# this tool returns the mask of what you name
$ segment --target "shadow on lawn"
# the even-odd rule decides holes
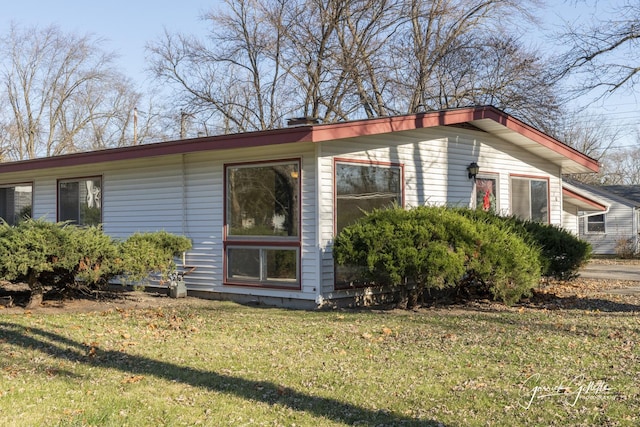
[[[527,301],[518,304],[525,307],[555,310],[582,310],[608,312],[640,312],[640,305],[603,298],[591,297],[579,297],[574,295],[568,296],[559,296],[555,294],[545,294],[537,293]]]
[[[242,398],[272,405],[277,404],[297,411],[306,412],[316,416],[350,424],[392,426],[440,426],[445,427],[443,423],[430,420],[420,420],[382,411],[374,411],[333,399],[314,396],[286,388],[270,382],[249,380],[229,375],[186,367],[148,358],[115,351],[102,350],[98,347],[91,347],[57,334],[33,327],[25,327],[9,322],[0,322],[0,337],[10,344],[42,352],[50,356],[87,364],[98,367],[115,369],[134,375],[153,376],[183,383],[195,387],[202,387],[216,392],[231,394]]]
[[[523,307],[528,309],[557,311],[562,310],[574,310],[595,311],[615,313],[629,313],[640,312],[640,304],[614,300],[609,298],[602,298],[591,296],[583,297],[579,297],[575,295],[561,296],[554,293],[534,292],[533,296],[516,303],[514,307]],[[437,307],[459,308],[473,311],[486,312],[503,312],[505,307],[501,302],[491,300],[489,296],[481,299],[471,299],[469,300],[438,304]]]

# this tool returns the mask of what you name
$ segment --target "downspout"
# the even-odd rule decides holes
[[[640,252],[640,230],[638,230],[638,228],[640,221],[640,208],[639,210],[637,205],[633,209],[633,234],[635,241],[635,252],[636,254]]]
[[[586,225],[582,224],[582,221],[580,221],[583,218],[585,218],[598,215],[606,215],[608,212],[609,214],[610,206],[607,206],[605,210],[603,211],[590,211],[590,213],[579,215],[577,217],[579,221],[578,227],[579,228],[578,233],[579,236],[580,234],[580,228],[585,227],[583,230],[586,230]],[[605,229],[605,234],[606,232],[606,227]]]
[[[586,214],[580,215],[578,215],[578,219],[584,218],[592,216],[601,215],[609,213],[610,207],[611,206],[607,206],[607,208],[603,211],[588,211],[591,212]]]
[[[182,196],[182,234],[187,236],[187,230],[188,226],[187,221],[187,191],[186,172],[185,155],[184,152],[181,156],[182,192],[181,190]]]
[[[322,170],[321,159],[321,147],[320,143],[314,143],[315,170],[314,181],[316,197],[316,205],[315,209],[316,215],[316,219],[315,224],[316,230],[317,264],[317,278],[315,302],[319,309],[324,303],[324,299],[322,295],[323,281],[322,283],[323,273],[323,263],[324,251],[321,244],[322,238],[321,215],[320,209],[322,196],[321,194],[320,175]]]
[[[186,173],[185,154],[182,152],[181,157],[182,192],[182,214],[181,235],[188,237],[187,206],[187,182]],[[186,251],[182,253],[182,264],[183,272],[187,270],[186,261]]]

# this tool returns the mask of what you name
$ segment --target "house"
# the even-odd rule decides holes
[[[607,255],[614,255],[624,251],[636,253],[640,250],[640,186],[627,185],[593,186],[574,181],[567,180],[564,185],[573,187],[581,191],[584,195],[592,200],[599,200],[606,209],[598,209],[583,207],[578,214],[578,226],[579,236],[592,245],[594,254]]]
[[[599,169],[596,161],[494,107],[486,106],[321,125],[306,124],[281,129],[165,142],[0,164],[0,210],[8,222],[24,210],[31,210],[33,217],[84,224],[102,224],[105,232],[116,238],[125,238],[133,232],[162,230],[190,237],[194,247],[184,255],[181,267],[190,272],[185,278],[189,295],[299,307],[315,307],[328,303],[363,302],[376,296],[380,289],[359,287],[349,275],[349,269],[335,269],[331,248],[334,235],[369,209],[396,203],[407,208],[427,204],[479,207],[552,224],[575,221],[580,197],[564,192],[562,174],[594,172]]]

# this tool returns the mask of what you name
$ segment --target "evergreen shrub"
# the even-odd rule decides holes
[[[135,233],[119,244],[119,252],[123,268],[121,273],[126,280],[136,282],[142,279],[152,273],[159,273],[165,277],[176,267],[174,259],[183,252],[191,249],[191,242],[188,238],[163,231],[149,233]]]
[[[408,306],[414,306],[423,295],[432,289],[457,288],[480,284],[496,298],[510,305],[529,293],[539,282],[541,268],[539,250],[517,234],[486,220],[471,219],[458,210],[441,207],[426,206],[408,210],[397,207],[371,212],[352,225],[344,228],[334,241],[334,256],[338,264],[352,264],[366,267],[367,280],[408,289]]]
[[[138,280],[153,272],[165,273],[176,267],[173,260],[177,255],[191,247],[191,242],[186,237],[173,235],[167,232],[139,233],[122,242],[113,239],[104,233],[99,226],[79,227],[66,223],[54,223],[43,220],[28,219],[13,226],[4,223],[0,224],[0,279],[11,282],[28,284],[33,296],[41,296],[45,287],[52,287],[61,289],[78,288],[98,288],[107,284],[117,275]]]
[[[531,245],[537,246],[540,250],[543,276],[558,279],[569,279],[576,276],[578,269],[587,263],[592,255],[592,248],[589,243],[580,239],[571,233],[555,225],[539,223],[518,218],[514,216],[502,217],[490,212],[485,212],[481,210],[457,209],[459,213],[476,221],[485,221],[504,229],[517,234]]]

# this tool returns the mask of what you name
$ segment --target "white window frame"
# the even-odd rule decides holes
[[[606,224],[607,220],[607,215],[604,213],[598,214],[586,216],[584,223],[585,230],[585,234],[606,234],[606,230],[607,228]],[[602,231],[592,230],[590,228],[590,220],[601,216],[603,221],[593,222],[596,224],[602,224]]]

